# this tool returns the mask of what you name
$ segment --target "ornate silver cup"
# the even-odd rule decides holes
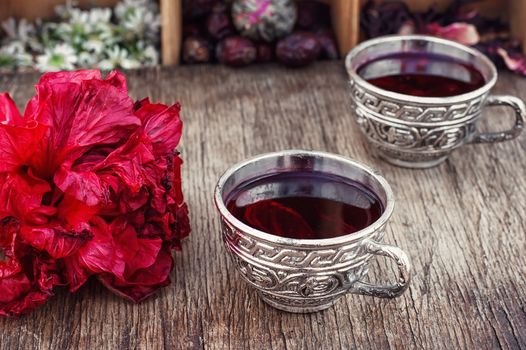
[[[384,235],[384,228],[392,213],[394,206],[393,194],[386,180],[375,171],[352,160],[336,155],[319,152],[293,150],[266,154],[247,160],[232,167],[220,178],[215,191],[215,202],[221,217],[223,238],[226,249],[242,277],[251,285],[255,287],[262,298],[270,305],[282,310],[292,312],[313,312],[328,308],[339,298],[348,293],[353,293],[379,297],[391,298],[399,295],[408,287],[411,265],[408,257],[400,248],[380,243]],[[348,235],[325,239],[293,239],[276,236],[269,232],[263,232],[248,226],[233,216],[224,204],[230,193],[247,181],[269,174],[296,171],[316,171],[341,176],[364,185],[375,193],[381,201],[385,210],[378,220],[364,229]],[[398,281],[391,285],[374,285],[362,281],[368,272],[369,263],[373,257],[379,255],[389,257],[397,263],[399,271]],[[272,193],[267,194],[272,199]]]
[[[424,168],[437,165],[446,159],[452,151],[468,143],[491,143],[511,140],[519,135],[523,128],[526,109],[522,100],[512,96],[487,96],[497,80],[497,71],[492,62],[479,51],[451,41],[428,36],[412,35],[410,36],[388,36],[367,41],[357,46],[347,55],[345,64],[350,77],[352,106],[360,128],[381,158],[395,165],[416,168]],[[450,97],[417,97],[384,90],[368,83],[365,79],[394,74],[403,74],[408,65],[400,64],[390,64],[378,65],[367,72],[369,77],[365,78],[357,71],[367,63],[385,56],[405,52],[412,52],[446,56],[458,61],[469,63],[482,74],[486,84],[471,92]],[[516,117],[515,125],[510,131],[489,133],[478,133],[476,125],[481,115],[481,110],[486,106],[508,106],[514,110]],[[453,71],[444,72],[454,77],[462,72]]]

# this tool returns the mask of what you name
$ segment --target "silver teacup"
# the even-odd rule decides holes
[[[350,78],[352,104],[355,116],[360,128],[381,158],[395,165],[416,168],[425,168],[437,165],[445,160],[452,151],[468,143],[489,143],[507,141],[517,137],[523,129],[526,108],[521,100],[512,96],[488,96],[497,79],[497,70],[491,61],[479,51],[451,41],[429,36],[412,35],[408,36],[386,36],[364,42],[357,46],[347,55],[345,64]],[[387,55],[405,52],[413,52],[446,56],[459,61],[467,62],[481,73],[485,81],[485,85],[471,92],[450,97],[417,97],[381,89],[369,83],[356,71],[369,62]],[[511,130],[503,132],[481,133],[477,131],[476,125],[484,106],[508,106],[514,110],[516,117],[515,124]],[[404,65],[391,64],[380,66],[374,71],[367,72],[368,76],[391,74],[403,74],[406,69]],[[447,72],[453,75],[458,72]]]
[[[390,298],[398,296],[409,286],[411,265],[408,257],[400,248],[380,243],[384,235],[384,229],[393,211],[394,205],[393,193],[387,181],[375,171],[357,162],[341,156],[322,152],[292,150],[265,154],[242,162],[228,169],[219,180],[215,192],[215,202],[221,217],[223,239],[226,249],[240,274],[250,285],[254,286],[263,300],[272,306],[288,312],[313,312],[328,308],[338,299],[347,293],[351,293]],[[379,219],[369,226],[354,233],[333,238],[321,239],[294,239],[277,236],[269,232],[263,232],[246,225],[231,214],[227,208],[225,203],[230,193],[247,181],[270,173],[315,171],[341,176],[359,183],[373,191],[381,201],[385,209]],[[398,281],[391,285],[376,285],[362,282],[368,271],[370,260],[377,255],[389,257],[397,263],[399,274]]]

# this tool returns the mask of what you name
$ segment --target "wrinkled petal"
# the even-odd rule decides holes
[[[79,84],[86,80],[101,80],[101,72],[98,70],[77,70],[75,71],[71,71],[51,72],[42,74],[39,81],[39,85],[44,84],[51,84],[72,83]]]
[[[526,76],[526,55],[521,55],[516,54],[511,56],[506,50],[502,48],[498,48],[497,53],[503,60],[507,68],[512,71]]]
[[[125,75],[118,71],[111,71],[105,79],[105,81],[109,83],[121,91],[127,94],[128,92],[126,80]]]
[[[186,203],[176,205],[178,206],[172,210],[176,211],[175,212],[174,219],[175,219],[173,224],[174,228],[173,243],[175,248],[180,248],[180,240],[184,239],[190,234],[191,230],[188,207]]]
[[[19,245],[18,234],[20,226],[19,221],[12,217],[5,217],[0,222],[0,280],[17,274],[23,269],[18,258],[17,249],[17,245]]]
[[[455,23],[445,26],[441,26],[436,23],[431,23],[426,26],[427,34],[433,35],[439,37],[457,42],[466,45],[475,45],[480,41],[480,37],[476,28],[474,25],[465,23]]]
[[[144,132],[149,136],[153,143],[156,155],[169,155],[177,146],[180,140],[182,133],[182,122],[179,116],[181,104],[177,103],[169,107],[162,104],[151,104],[148,100],[144,100],[139,103],[139,107],[134,114],[142,120]]]
[[[139,238],[134,228],[126,222],[122,220],[116,220],[111,227],[112,232],[118,232],[113,236],[116,244],[122,252],[125,262],[126,262],[125,275],[130,275],[139,269],[146,268],[154,264],[161,248],[162,244],[162,240],[158,238]]]
[[[7,93],[0,93],[0,123],[9,125],[20,126],[24,124],[22,117],[15,103]]]
[[[34,176],[30,173],[16,172],[0,174],[0,212],[8,212],[25,221],[38,224],[45,223],[47,218],[41,215],[46,213],[46,210],[42,210],[42,199],[45,193],[49,192],[51,188],[47,182]],[[51,209],[51,214],[54,212]]]
[[[98,275],[98,279],[110,290],[114,293],[122,297],[135,302],[139,302],[145,299],[162,287],[166,286],[170,283],[170,279],[169,275],[173,268],[173,259],[171,255],[169,246],[161,249],[154,264],[146,268],[138,270],[131,275],[123,279],[110,274],[102,274]]]
[[[95,167],[94,170],[107,176],[117,176],[132,192],[138,192],[144,184],[143,165],[151,162],[155,159],[152,153],[152,148],[149,139],[145,138],[144,133],[140,132],[134,134],[125,144],[114,151],[102,162]]]
[[[57,268],[55,262],[44,257],[29,255],[29,249],[25,248],[18,238],[18,232],[20,228],[20,223],[14,218],[8,217],[0,220],[0,316],[14,317],[29,312],[49,299],[53,294],[53,287],[61,282],[57,272]]]
[[[37,307],[43,304],[54,295],[53,287],[61,283],[60,278],[57,273],[57,267],[55,261],[33,256],[28,259],[27,266],[27,270],[15,276],[5,279],[0,279],[0,316],[13,317],[28,313]]]
[[[56,185],[65,193],[70,195],[79,201],[83,202],[89,206],[95,206],[101,203],[107,202],[109,195],[108,190],[101,181],[100,177],[96,173],[89,171],[84,171],[76,172],[63,166],[55,173],[54,180]]]
[[[93,218],[91,227],[93,235],[92,239],[84,244],[74,255],[66,259],[66,264],[70,264],[75,267],[70,270],[66,277],[70,286],[70,290],[74,291],[81,286],[78,281],[85,281],[88,276],[99,273],[107,272],[122,278],[125,268],[125,264],[123,252],[117,246],[114,240],[109,226],[100,218]]]
[[[0,172],[17,171],[20,167],[24,166],[31,157],[46,131],[47,127],[37,123],[32,123],[27,126],[19,126],[0,124]]]
[[[97,206],[89,206],[84,202],[77,200],[75,197],[65,194],[61,200],[57,208],[57,218],[59,222],[63,224],[64,227],[68,228],[73,229],[81,227],[85,223],[89,223],[96,214],[100,212],[101,208]]]
[[[89,226],[85,225],[77,230],[67,230],[61,226],[57,225],[46,227],[37,227],[23,225],[20,232],[22,238],[25,243],[41,251],[46,251],[53,259],[60,259],[72,255],[80,248],[93,239],[93,235],[90,230]]]
[[[140,125],[140,120],[133,115],[133,105],[127,94],[109,82],[98,80],[83,80],[80,84],[73,82],[49,84],[45,82],[37,86],[37,98],[38,106],[30,108],[36,114],[31,117],[49,127],[32,159],[31,165],[39,176],[49,179],[62,163],[68,161],[72,163],[91,147],[122,142]]]

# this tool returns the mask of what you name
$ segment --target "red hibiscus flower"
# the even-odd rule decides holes
[[[112,72],[104,80],[96,70],[44,74],[36,87],[36,95],[29,102],[22,117],[8,94],[0,94],[0,219],[17,221],[16,229],[2,230],[0,240],[4,258],[0,263],[9,265],[24,259],[15,275],[0,272],[0,295],[8,295],[10,299],[0,297],[0,315],[18,315],[40,304],[18,302],[16,311],[11,304],[34,289],[50,297],[54,284],[41,285],[26,278],[35,278],[59,266],[56,276],[67,283],[71,291],[77,291],[90,276],[96,276],[112,291],[134,301],[142,300],[169,282],[169,274],[173,267],[172,250],[180,248],[180,240],[190,233],[187,207],[181,191],[181,159],[176,149],[182,134],[179,103],[172,106],[153,104],[147,99],[135,103],[129,98],[123,74]],[[13,240],[20,242],[14,245],[6,244]]]

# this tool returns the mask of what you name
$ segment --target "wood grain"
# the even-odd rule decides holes
[[[148,96],[168,103],[177,99],[182,102],[185,125],[182,153],[185,160],[183,184],[190,208],[193,233],[177,254],[172,284],[142,304],[134,305],[114,296],[93,281],[73,295],[59,289],[55,298],[29,316],[15,320],[0,319],[0,349],[261,349],[515,349],[526,348],[526,176],[526,135],[515,141],[500,144],[467,146],[453,154],[445,164],[429,170],[410,170],[391,166],[370,156],[369,148],[352,121],[345,74],[342,62],[320,63],[302,70],[288,70],[271,65],[261,65],[238,71],[223,67],[199,66],[142,71],[129,73],[129,83],[133,97]],[[327,311],[303,315],[283,313],[265,305],[234,271],[223,249],[219,231],[219,220],[212,201],[213,188],[220,174],[233,163],[260,153],[289,148],[302,148],[329,151],[349,156],[378,168],[393,186],[397,200],[395,211],[387,230],[385,242],[401,246],[411,257],[415,268],[410,289],[398,299],[385,300],[349,295]],[[0,91],[9,90],[21,106],[32,94],[37,75],[0,76]],[[494,92],[517,94],[526,99],[526,79],[503,74]],[[483,123],[484,128],[499,129],[511,124],[511,114],[506,110],[491,109]],[[372,265],[371,280],[378,281],[394,278],[394,267],[381,258]]]
[[[38,18],[46,18],[55,15],[55,6],[65,4],[67,0],[0,0],[0,20],[3,20],[11,16],[25,18],[32,21]],[[80,0],[76,2],[82,7],[105,6],[114,6],[119,0]]]
[[[182,39],[182,5],[181,0],[160,0],[161,14],[161,21],[162,63],[167,66],[172,65],[177,65],[179,62]]]

